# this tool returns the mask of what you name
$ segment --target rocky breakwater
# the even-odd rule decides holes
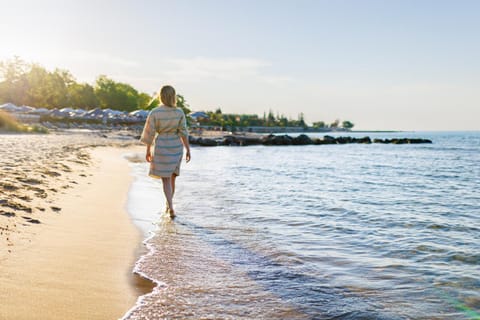
[[[265,136],[257,135],[237,135],[233,134],[216,137],[200,137],[190,136],[189,138],[190,144],[202,146],[238,146],[261,145],[281,145],[285,146],[290,145],[321,145],[344,144],[352,144],[350,143],[363,144],[379,143],[386,144],[419,144],[432,143],[432,141],[427,139],[415,138],[372,139],[368,136],[360,138],[350,137],[334,137],[326,135],[322,138],[311,138],[307,135],[304,134],[294,137],[287,135],[269,135]]]

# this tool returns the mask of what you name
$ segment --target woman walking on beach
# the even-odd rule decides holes
[[[173,197],[175,190],[175,182],[176,178],[180,173],[180,166],[183,155],[183,148],[186,148],[186,162],[189,162],[191,157],[188,139],[188,132],[186,126],[186,118],[182,109],[176,107],[176,94],[175,89],[171,86],[165,86],[161,88],[159,96],[162,105],[151,110],[148,116],[141,136],[140,141],[147,145],[146,154],[146,161],[150,163],[150,168],[149,175],[154,178],[162,179],[163,187],[167,206],[166,210],[172,219],[175,215],[173,204]],[[153,157],[150,149],[155,139]]]

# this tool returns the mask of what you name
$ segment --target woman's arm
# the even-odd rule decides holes
[[[191,157],[190,151],[190,147],[188,139],[188,136],[180,136],[182,143],[186,150],[186,162],[188,163],[190,161]]]
[[[147,162],[151,162],[152,161],[151,148],[151,144],[149,144],[147,145],[146,154],[146,160]]]
[[[187,164],[189,162],[191,158],[189,141],[188,140],[188,133],[186,119],[185,115],[182,110],[183,109],[179,109],[182,115],[179,121],[177,130],[178,134],[181,139],[182,143],[186,150],[186,160]]]
[[[147,146],[146,153],[146,159],[147,163],[152,161],[151,148],[155,135],[155,125],[154,116],[150,113],[147,118],[140,140],[143,143]]]

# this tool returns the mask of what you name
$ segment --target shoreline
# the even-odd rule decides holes
[[[100,147],[89,150],[94,164],[88,169],[89,176],[81,180],[67,192],[58,196],[55,205],[63,209],[59,215],[43,215],[41,224],[31,227],[33,231],[18,234],[13,251],[3,259],[0,268],[0,298],[2,302],[0,309],[0,319],[120,319],[135,303],[140,296],[153,290],[154,284],[132,272],[136,261],[145,250],[143,246],[143,234],[134,224],[126,209],[126,203],[130,186],[133,179],[127,160],[121,156],[129,149],[110,147]]]

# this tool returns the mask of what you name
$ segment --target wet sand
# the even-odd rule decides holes
[[[140,254],[142,235],[132,223],[125,208],[131,178],[127,161],[121,157],[127,149],[115,147],[102,147],[91,150],[77,147],[69,143],[62,145],[63,138],[51,143],[58,138],[45,136],[43,145],[38,138],[18,138],[27,141],[19,148],[13,143],[18,140],[6,137],[2,142],[0,201],[0,302],[0,319],[118,319],[134,305],[138,296],[152,289],[150,283],[132,274],[133,264]],[[41,152],[33,150],[28,154],[21,151],[31,139]],[[12,142],[12,150],[8,146],[9,138]]]

